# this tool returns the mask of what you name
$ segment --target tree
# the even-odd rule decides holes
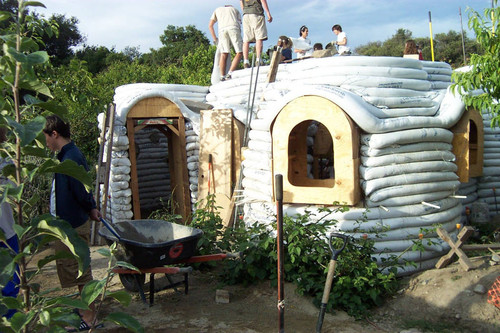
[[[436,34],[434,38],[434,45],[436,57],[439,61],[448,62],[453,68],[459,67],[464,65],[462,39],[460,33],[451,30],[446,34],[444,33]],[[481,51],[480,45],[473,40],[469,39],[465,33],[464,35],[465,54],[478,53]]]
[[[404,47],[406,40],[413,39],[412,32],[406,29],[400,28],[393,36],[382,43],[380,42],[371,42],[366,45],[359,46],[356,50],[357,53],[362,55],[377,56],[392,56],[399,57],[403,55]]]
[[[160,36],[160,40],[163,46],[157,50],[151,49],[150,55],[144,55],[143,57],[146,62],[157,65],[164,65],[175,64],[180,65],[182,61],[182,57],[200,46],[204,46],[208,48],[210,42],[206,37],[202,31],[198,30],[195,26],[191,25],[184,27],[176,27],[172,25],[168,25],[163,35]]]
[[[61,14],[53,14],[48,21],[50,21],[57,26],[58,33],[51,35],[42,37],[43,44],[41,48],[42,50],[46,50],[49,55],[53,57],[51,61],[52,64],[58,66],[62,64],[67,64],[74,55],[74,53],[71,48],[79,45],[85,41],[85,37],[80,32],[77,26],[79,22],[76,17],[67,18]]]
[[[492,114],[491,126],[497,126],[500,122],[500,74],[499,70],[500,66],[500,38],[499,34],[500,30],[500,9],[497,5],[497,0],[493,0],[493,8],[488,8],[484,10],[483,16],[472,9],[468,8],[469,16],[468,27],[475,32],[477,41],[485,52],[481,55],[477,54],[471,54],[470,64],[470,70],[463,72],[453,72],[453,79],[456,83],[452,85],[452,88],[457,89],[462,96],[467,107],[471,107],[482,112],[488,112]]]

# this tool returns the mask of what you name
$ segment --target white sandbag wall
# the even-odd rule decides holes
[[[483,111],[484,137],[484,157],[483,176],[479,177],[478,190],[478,201],[486,203],[490,216],[500,214],[500,127],[491,127],[491,114]]]
[[[390,255],[418,262],[417,270],[431,267],[448,248],[435,233],[423,231],[439,223],[450,232],[455,232],[463,211],[459,198],[455,197],[460,185],[451,145],[453,134],[449,130],[461,117],[464,107],[459,98],[445,89],[450,85],[452,69],[448,64],[389,57],[332,57],[320,59],[310,59],[291,64],[280,64],[275,83],[265,85],[268,66],[260,68],[255,101],[249,93],[250,82],[255,85],[255,77],[250,78],[251,69],[234,72],[232,80],[211,86],[206,100],[217,108],[232,108],[237,119],[244,122],[247,118],[246,110],[254,101],[255,105],[251,118],[248,149],[243,151],[243,200],[246,223],[258,222],[272,223],[275,210],[272,198],[272,140],[270,132],[271,123],[282,108],[294,98],[307,95],[318,95],[329,99],[341,107],[365,133],[361,139],[361,185],[365,194],[365,208],[352,208],[346,213],[335,212],[331,217],[339,221],[338,229],[359,237],[367,236],[376,239],[376,258],[380,261]],[[285,205],[285,213],[291,216],[297,213],[312,212],[312,220],[323,216],[315,206]],[[419,234],[423,234],[426,253],[408,251],[419,238]],[[313,123],[308,130],[308,145],[313,144],[316,129]]]
[[[181,100],[188,100],[203,103],[208,92],[208,87],[167,84],[146,84],[142,83],[122,86],[115,89],[114,102],[116,106],[110,173],[110,185],[108,190],[107,217],[115,221],[132,219],[133,215],[131,202],[132,194],[130,187],[130,168],[131,164],[128,154],[129,142],[125,125],[128,112],[138,102],[144,99],[154,97],[162,97],[170,100],[178,106],[185,118],[186,140],[186,148],[188,159],[188,168],[190,168],[190,191],[197,193],[197,177],[199,145],[199,114],[189,109]],[[135,138],[137,151],[137,167],[140,181],[139,188],[141,203],[147,210],[156,207],[162,199],[167,201],[170,195],[163,192],[169,190],[170,184],[170,176],[166,159],[168,143],[163,134],[153,130],[138,131]],[[103,113],[98,118],[100,131],[103,131]],[[106,133],[107,141],[110,133]]]

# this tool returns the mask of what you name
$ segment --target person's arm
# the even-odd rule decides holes
[[[216,22],[212,19],[209,22],[209,30],[212,37],[215,45],[217,45],[217,37],[215,31],[214,26]]]
[[[267,2],[267,0],[261,0],[261,3],[263,7],[267,14],[268,18],[267,22],[271,23],[273,19],[270,12]]]
[[[245,0],[240,0],[240,4],[242,12],[244,9],[244,5],[243,1]]]

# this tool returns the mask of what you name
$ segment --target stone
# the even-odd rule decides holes
[[[215,298],[216,303],[222,304],[226,304],[230,303],[230,295],[229,291],[221,289],[217,289],[219,290],[216,290],[216,300]]]
[[[483,285],[479,284],[478,284],[474,287],[473,291],[478,294],[484,294],[488,291],[487,290]]]

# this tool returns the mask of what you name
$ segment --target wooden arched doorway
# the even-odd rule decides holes
[[[167,194],[170,199],[169,205],[173,208],[175,213],[181,215],[185,221],[191,212],[190,204],[189,179],[187,164],[185,129],[185,119],[178,106],[167,98],[159,97],[150,97],[140,101],[131,108],[127,115],[126,121],[127,135],[129,139],[129,157],[131,164],[131,178],[130,185],[132,192],[132,206],[134,219],[147,218],[146,214],[150,212],[152,208],[146,209],[141,206],[141,175],[138,171],[138,150],[141,146],[135,143],[137,134],[146,128],[153,128],[157,137],[159,133],[164,136],[168,143],[164,158],[168,164],[169,186],[170,193]],[[159,171],[145,168],[144,174],[152,174]],[[161,177],[168,177],[164,173]],[[142,196],[146,195],[143,189]]]

